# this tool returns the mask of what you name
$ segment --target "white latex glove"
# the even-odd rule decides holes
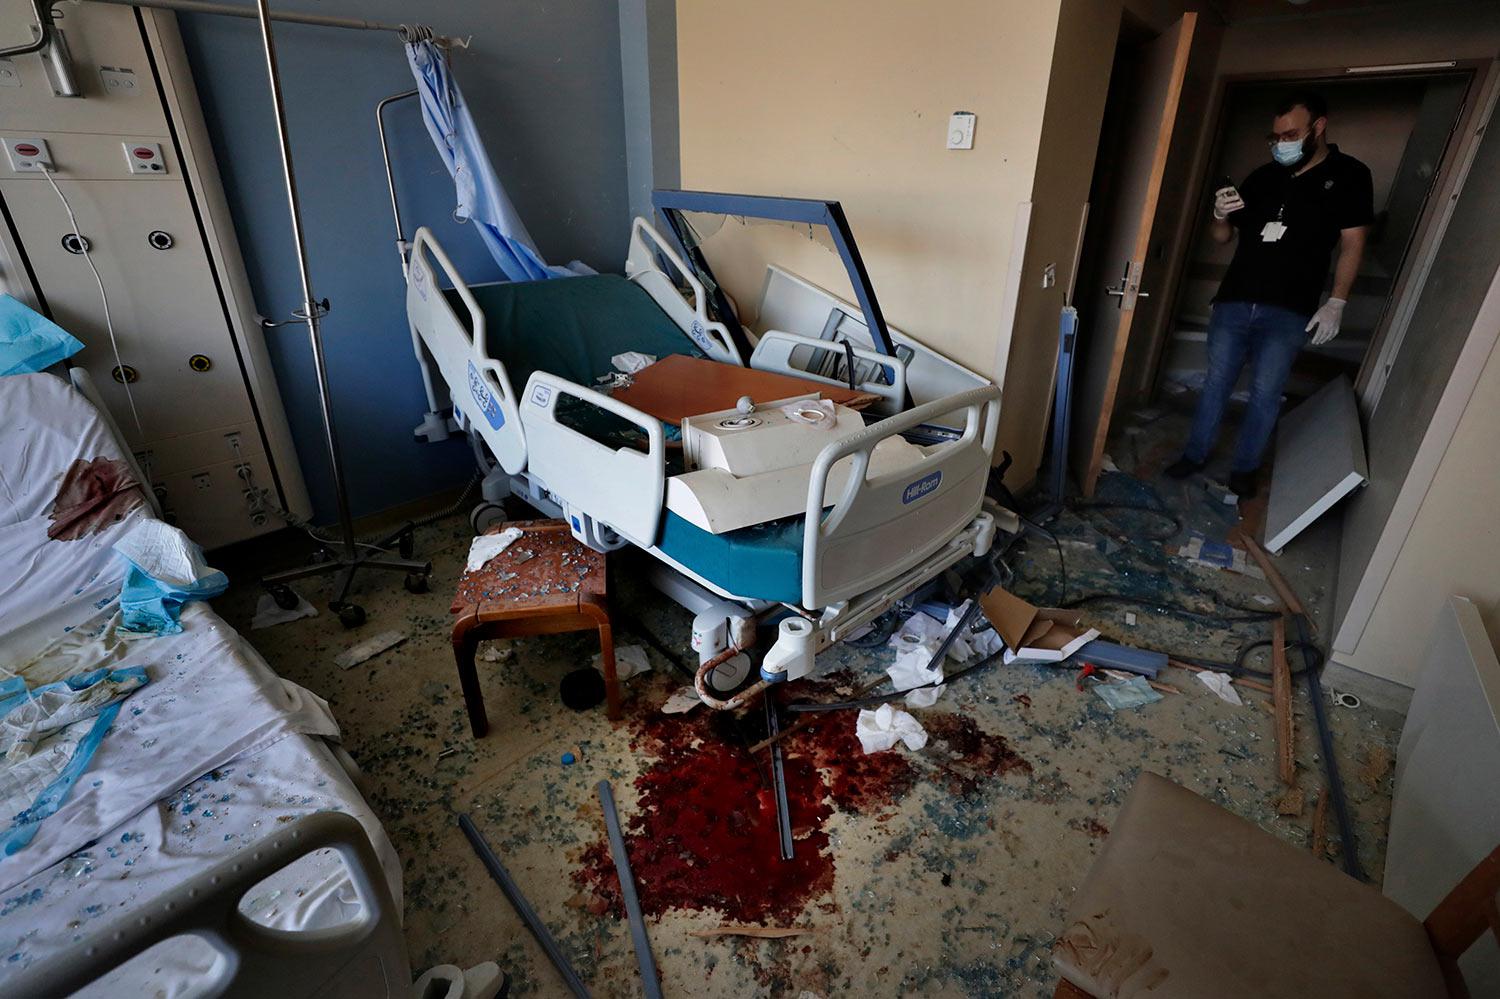
[[[1311,344],[1315,346],[1323,345],[1335,338],[1340,330],[1343,310],[1346,304],[1344,299],[1330,297],[1313,315],[1305,329],[1313,333]]]
[[[1215,195],[1213,214],[1214,218],[1219,221],[1225,221],[1228,215],[1245,207],[1245,203],[1235,187],[1226,187],[1218,190]]]

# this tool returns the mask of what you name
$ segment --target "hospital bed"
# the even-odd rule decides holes
[[[0,377],[0,564],[11,570],[0,575],[0,666],[34,686],[102,666],[144,666],[151,682],[130,696],[60,809],[43,821],[29,844],[0,860],[0,995],[58,994],[56,982],[85,983],[129,954],[110,944],[121,932],[136,940],[149,915],[161,927],[161,906],[175,899],[178,913],[208,901],[240,913],[233,933],[175,938],[144,961],[131,961],[83,995],[200,995],[206,977],[237,965],[283,974],[320,955],[375,946],[390,981],[411,981],[399,935],[371,928],[383,920],[399,929],[401,871],[393,847],[354,782],[352,761],[337,748],[338,727],[321,698],[277,676],[248,643],[201,601],[183,608],[180,634],[123,641],[116,630],[123,566],[111,546],[153,510],[128,478],[108,516],[80,519],[83,530],[58,531],[59,483],[82,462],[129,467],[129,454],[87,394],[87,383],[45,373]],[[333,811],[350,817],[345,825],[288,838],[304,818]],[[178,894],[185,882],[199,884],[192,900]],[[193,948],[207,938],[228,950]]]
[[[428,228],[403,246],[407,315],[430,409],[416,434],[431,441],[458,429],[471,437],[484,472],[484,498],[493,505],[509,494],[569,523],[578,540],[601,552],[632,545],[654,556],[653,582],[695,613],[693,640],[702,664],[714,663],[713,688],[728,690],[750,676],[749,659],[737,654],[755,642],[756,621],[779,615],[776,637],[761,663],[762,682],[777,682],[809,674],[816,653],[848,636],[956,563],[989,551],[995,522],[981,507],[992,458],[1000,400],[998,387],[886,324],[838,202],[657,190],[653,205],[668,224],[665,236],[643,218],[634,220],[625,274],[470,285]],[[712,416],[707,426],[669,424],[602,388],[615,356],[633,351],[660,359],[673,355],[795,376],[809,391],[789,401],[815,402],[820,386],[848,387],[874,399],[861,415],[835,406],[834,430],[819,434],[786,429],[781,400],[749,399]],[[710,269],[693,221],[709,214],[826,230],[848,274],[857,304],[848,303],[778,267],[768,272],[758,338],[742,327]],[[698,444],[711,439],[733,455],[706,469],[691,460]],[[756,518],[757,504],[783,504],[790,502]]]

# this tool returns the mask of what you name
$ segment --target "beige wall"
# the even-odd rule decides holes
[[[951,0],[940,8],[901,0],[768,0],[739,4],[683,1],[677,11],[682,184],[684,188],[837,199],[844,205],[887,321],[978,372],[996,378],[1008,330],[1003,330],[1005,279],[1017,206],[1030,200],[1061,0]],[[742,228],[729,223],[708,250],[716,272],[746,312],[759,299],[765,263],[771,259],[834,291],[847,294],[838,257],[821,244],[776,227]],[[978,115],[973,150],[945,149],[947,117],[958,109]]]
[[[1370,619],[1353,653],[1335,656],[1341,663],[1411,686],[1425,660],[1425,649],[1440,609],[1450,593],[1466,596],[1476,603],[1492,641],[1500,645],[1500,522],[1494,504],[1500,493],[1500,449],[1495,446],[1496,429],[1500,426],[1500,346],[1491,352],[1433,480],[1376,603]]]

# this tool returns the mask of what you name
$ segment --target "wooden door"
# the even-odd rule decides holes
[[[1120,144],[1114,149],[1101,151],[1101,156],[1114,156],[1110,203],[1093,207],[1091,214],[1097,221],[1104,272],[1113,276],[1108,284],[1077,290],[1077,305],[1089,330],[1074,405],[1074,433],[1071,448],[1071,461],[1085,497],[1093,494],[1098,478],[1136,305],[1138,301],[1155,214],[1195,28],[1197,14],[1187,13],[1176,24],[1143,46],[1129,67],[1130,75],[1121,85],[1129,87]]]

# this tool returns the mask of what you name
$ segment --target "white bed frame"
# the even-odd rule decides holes
[[[156,944],[181,937],[197,938],[215,953],[211,981],[198,982],[195,994],[228,997],[275,996],[279,998],[410,996],[412,979],[400,919],[375,852],[358,820],[344,813],[324,812],[307,815],[224,862],[185,881],[177,889],[118,917],[65,956],[24,970],[8,983],[8,994],[19,996],[66,996],[82,990]],[[265,927],[241,911],[240,901],[268,876],[325,847],[339,852],[361,902],[359,915],[349,923],[325,929],[288,931]]]
[[[852,343],[856,358],[886,367],[887,379],[857,386],[880,396],[876,411],[897,411],[909,393],[918,405],[827,443],[813,464],[805,517],[799,623],[785,622],[762,670],[766,679],[793,679],[811,672],[814,655],[880,614],[900,599],[967,556],[987,554],[995,532],[994,519],[981,509],[998,424],[1000,392],[995,385],[893,330],[893,338],[913,352],[912,364]],[[589,387],[538,370],[518,394],[503,361],[486,353],[486,317],[456,267],[427,227],[414,233],[407,270],[407,312],[430,406],[419,437],[446,423],[449,405],[458,428],[482,438],[500,466],[485,479],[485,498],[492,502],[514,493],[550,515],[567,518],[577,539],[602,552],[634,543],[685,576],[662,587],[696,614],[694,641],[702,663],[747,638],[754,615],[770,605],[729,592],[688,570],[655,547],[666,507],[666,441],[656,418]],[[707,317],[705,291],[688,266],[644,219],[635,219],[626,272],[707,355],[722,363],[744,363],[725,327]],[[555,407],[564,396],[582,400],[637,425],[647,441],[646,451],[604,445],[558,421]],[[797,354],[810,357],[833,346],[803,330],[765,332],[751,358],[751,367],[832,383],[798,365]],[[953,439],[925,446],[920,462],[900,471],[867,478],[872,450],[880,441],[924,425],[953,426]],[[925,399],[909,375],[920,367],[941,372],[945,388],[958,381],[971,387]],[[831,468],[848,457],[856,469],[826,515],[824,497]],[[667,259],[694,293],[691,302],[678,293],[676,283],[657,263]],[[455,290],[463,311],[456,310],[439,286],[439,276]],[[437,390],[446,383],[447,401]]]

